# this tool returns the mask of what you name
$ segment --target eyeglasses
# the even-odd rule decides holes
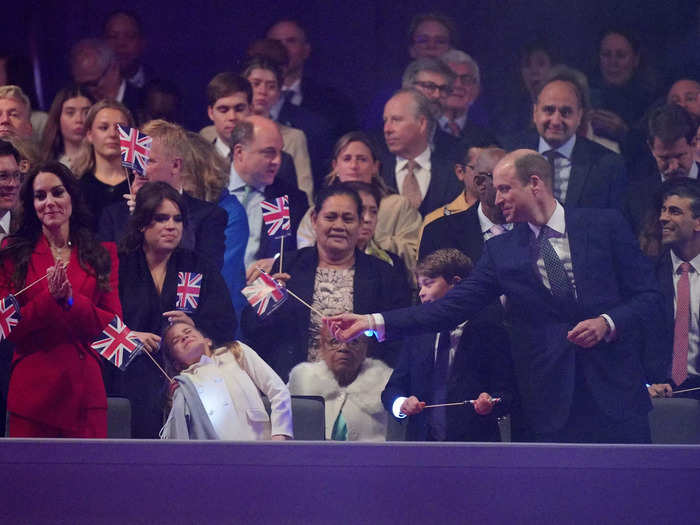
[[[0,183],[5,184],[12,182],[21,182],[23,179],[23,174],[19,171],[13,172],[9,172],[3,171],[5,172],[0,172]]]
[[[433,93],[437,91],[442,95],[448,95],[452,93],[452,89],[447,85],[438,85],[433,82],[423,81],[414,81],[413,84],[414,86],[418,86],[427,91]]]

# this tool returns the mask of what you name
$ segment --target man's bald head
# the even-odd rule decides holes
[[[274,121],[261,116],[253,115],[235,125],[232,132],[230,145],[233,153],[233,164],[237,174],[246,182],[255,188],[260,189],[273,183],[280,166],[283,141],[277,125]]]

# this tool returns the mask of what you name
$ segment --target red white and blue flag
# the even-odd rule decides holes
[[[263,317],[268,315],[282,305],[288,296],[286,289],[282,287],[266,273],[261,273],[261,275],[251,284],[243,288],[242,292],[252,307],[256,309],[257,315]]]
[[[92,342],[91,347],[111,363],[122,370],[125,370],[128,365],[133,359],[139,351],[144,349],[143,343],[123,322],[118,316],[115,316],[112,321],[108,324],[100,335]]]
[[[274,238],[281,238],[291,235],[290,212],[288,200],[288,196],[284,195],[271,201],[261,201],[263,216],[263,220],[268,229],[267,231],[268,235]]]
[[[125,127],[118,123],[120,140],[121,160],[122,166],[132,169],[141,175],[144,175],[151,149],[152,139],[150,136],[143,134],[136,128]]]
[[[203,276],[201,273],[187,272],[178,272],[177,298],[176,309],[191,312],[197,309],[200,295]]]
[[[20,309],[19,304],[14,296],[11,294],[0,300],[0,341],[7,338],[12,330],[18,323],[20,319]]]

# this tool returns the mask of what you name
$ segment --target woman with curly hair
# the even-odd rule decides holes
[[[3,298],[47,276],[18,296],[21,318],[8,337],[15,345],[8,397],[9,433],[11,437],[68,437],[105,438],[107,430],[106,415],[107,405],[99,355],[89,345],[116,315],[121,315],[117,281],[118,265],[114,244],[99,244],[90,230],[90,216],[79,190],[79,185],[68,168],[55,161],[33,168],[23,186],[20,195],[23,212],[20,229],[5,240],[0,256],[0,293]]]

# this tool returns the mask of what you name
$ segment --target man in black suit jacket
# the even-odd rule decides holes
[[[624,160],[621,156],[589,140],[576,134],[586,107],[583,92],[575,76],[564,72],[551,78],[542,88],[533,109],[533,118],[537,131],[529,131],[506,140],[506,149],[528,148],[538,151],[550,160],[554,167],[554,197],[567,208],[611,208],[622,209],[627,183]]]
[[[661,316],[661,296],[651,267],[619,213],[614,210],[565,209],[552,195],[552,168],[546,159],[532,150],[518,150],[501,159],[494,172],[494,184],[497,189],[496,201],[509,222],[519,222],[512,231],[489,240],[476,269],[441,300],[412,308],[369,315],[344,314],[327,319],[336,338],[347,340],[370,328],[376,331],[380,339],[448,329],[472,317],[501,294],[507,295],[509,321],[513,330],[512,355],[525,418],[538,442],[650,442],[647,413],[651,406],[644,381],[644,372],[639,350],[644,325]]]
[[[698,278],[700,266],[700,182],[685,178],[665,182],[660,189],[661,206],[659,219],[662,230],[662,240],[665,250],[656,262],[656,273],[664,298],[664,312],[662,327],[654,329],[655,338],[647,351],[653,362],[658,362],[654,375],[647,380],[651,385],[649,390],[652,397],[670,397],[674,390],[683,390],[700,386],[700,347],[698,342],[700,297],[700,282]],[[678,395],[700,399],[700,393],[695,391]],[[687,287],[682,286],[685,279]]]
[[[289,196],[290,222],[290,235],[285,237],[284,246],[285,251],[296,250],[296,231],[308,207],[305,194],[277,177],[281,159],[282,138],[277,126],[272,120],[259,116],[251,116],[236,124],[231,135],[231,144],[233,159],[228,191],[237,197],[245,209],[249,224],[249,237],[245,255],[245,262],[248,278],[252,278],[257,272],[256,267],[263,267],[268,272],[272,265],[274,255],[280,252],[282,240],[269,237],[267,233],[268,227],[264,224],[260,203],[264,200],[271,201],[284,195]]]
[[[475,262],[481,257],[484,242],[490,238],[506,231],[505,220],[501,211],[495,204],[496,191],[493,185],[493,170],[498,161],[505,156],[505,151],[499,148],[488,148],[479,154],[474,163],[474,172],[473,183],[477,192],[479,200],[465,211],[444,216],[436,219],[425,226],[421,239],[419,249],[419,259],[423,259],[427,255],[439,249],[454,248],[459,250]]]
[[[387,103],[384,110],[384,137],[389,153],[383,158],[381,175],[388,186],[409,199],[412,205],[423,215],[453,200],[462,190],[461,183],[453,174],[454,160],[442,157],[430,149],[429,141],[435,127],[435,121],[432,114],[431,103],[424,95],[412,89],[401,89]]]
[[[514,384],[508,336],[503,326],[480,317],[461,324],[455,330],[421,335],[406,341],[396,366],[382,394],[382,401],[387,411],[399,419],[410,415],[406,439],[413,441],[497,441],[499,436],[496,413],[506,414],[513,398]],[[442,297],[471,271],[472,264],[464,254],[453,249],[438,251],[421,260],[415,271],[420,288],[419,296],[423,303],[432,302]],[[437,409],[422,412],[425,405],[472,400],[479,399],[475,405]],[[491,397],[501,397],[501,402],[494,407]],[[444,371],[440,364],[442,352],[449,352],[444,357]]]
[[[630,185],[626,203],[625,212],[636,233],[640,233],[648,227],[656,225],[658,218],[658,205],[655,201],[663,181],[684,178],[698,179],[698,166],[693,160],[693,140],[697,129],[689,113],[680,106],[673,104],[656,108],[651,114],[649,120],[648,145],[656,163],[644,166],[646,173],[635,177],[634,182]]]
[[[132,187],[134,195],[145,182],[163,181],[182,192],[187,209],[188,220],[180,246],[197,252],[205,257],[220,270],[223,264],[225,247],[225,230],[228,220],[227,212],[217,205],[192,197],[183,191],[183,161],[187,138],[185,130],[179,126],[162,120],[153,120],[143,127],[143,132],[152,137],[152,145],[145,177],[137,177]],[[130,216],[129,205],[125,201],[108,206],[99,217],[98,235],[101,240],[118,242],[122,237]]]

